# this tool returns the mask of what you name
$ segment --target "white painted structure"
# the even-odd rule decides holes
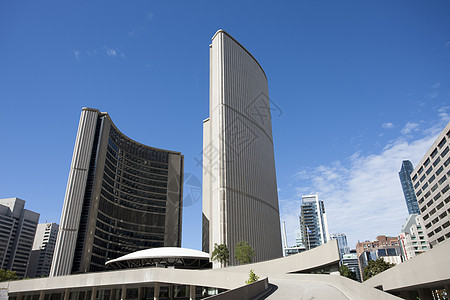
[[[425,232],[425,227],[421,215],[411,214],[408,218],[405,224],[403,225],[401,233],[399,235],[399,242],[401,246],[403,259],[406,261],[419,254],[430,249],[428,238]]]
[[[230,264],[235,265],[234,250],[237,243],[241,241],[248,242],[255,251],[254,261],[262,261],[282,256],[282,247],[272,133],[271,118],[267,79],[262,67],[247,50],[225,31],[220,30],[214,35],[210,49],[210,114],[203,124],[203,243],[202,247],[203,251],[211,253],[215,244],[226,244],[230,252]]]

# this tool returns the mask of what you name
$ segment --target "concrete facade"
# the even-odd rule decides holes
[[[423,220],[421,215],[415,214],[411,214],[402,228],[401,234],[400,232],[399,237],[399,241],[401,246],[403,259],[404,261],[409,259],[420,254],[425,251],[429,250],[430,248],[428,240],[428,237],[425,232],[425,228]]]
[[[273,260],[246,265],[224,268],[204,270],[190,270],[159,268],[146,268],[83,274],[20,281],[4,282],[0,283],[0,290],[5,288],[11,300],[46,299],[52,298],[81,300],[110,299],[134,300],[155,299],[173,299],[177,290],[183,299],[201,299],[211,295],[210,299],[315,299],[320,300],[328,299],[345,300],[352,299],[379,300],[400,299],[391,295],[338,275],[339,254],[336,241],[324,245],[303,253]],[[251,268],[261,279],[252,285],[245,285]]]
[[[24,277],[26,273],[29,259],[32,248],[35,233],[39,218],[39,214],[26,209],[25,208],[25,201],[18,198],[8,198],[4,199],[0,199],[0,268],[15,271],[17,276]]]
[[[262,67],[247,50],[225,31],[220,30],[214,35],[210,49],[210,103],[209,118],[203,122],[203,237],[202,251],[211,253],[215,244],[226,244],[230,252],[230,265],[237,263],[234,257],[234,248],[238,242],[243,241],[249,243],[255,251],[254,261],[262,261],[282,256],[282,247],[272,131],[267,79]]]
[[[57,236],[59,225],[55,223],[40,223],[37,227],[32,249],[30,257],[26,276],[30,278],[46,276],[50,275],[50,270]]]
[[[411,174],[413,185],[418,201],[419,208],[425,224],[425,230],[427,233],[431,247],[433,247],[450,238],[450,122],[439,135],[435,141]]]
[[[447,293],[450,293],[450,241],[446,241],[434,248],[410,259],[371,278],[364,282],[365,286],[376,287],[393,294],[398,295],[405,299],[415,300],[418,295],[422,299],[433,299],[432,294],[432,290],[437,289],[447,289]]]
[[[69,176],[50,276],[59,276],[74,273],[94,272],[105,270],[106,261],[136,251],[155,247],[172,246],[181,247],[182,186],[183,182],[183,156],[178,152],[159,149],[141,144],[122,134],[113,123],[107,113],[103,113],[96,109],[83,108],[80,119]]]
[[[306,196],[302,196],[302,202],[300,216],[300,225],[302,237],[302,243],[307,249],[311,249],[317,247],[330,241],[330,237],[327,220],[325,209],[324,202],[319,199],[318,195],[308,195]]]

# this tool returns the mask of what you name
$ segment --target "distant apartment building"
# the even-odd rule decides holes
[[[30,256],[36,229],[39,219],[39,214],[35,212],[25,209],[25,201],[18,198],[8,198],[4,199],[0,199],[0,268],[15,271],[18,277],[24,277],[27,270],[28,261]]]
[[[51,277],[80,273],[106,271],[105,262],[139,250],[158,247],[181,247],[183,166],[184,156],[179,152],[160,149],[144,145],[131,139],[119,131],[112,121],[108,113],[90,108],[83,108],[80,119],[66,191],[50,274]]]
[[[430,249],[427,236],[424,229],[423,219],[422,219],[421,215],[411,214],[408,218],[405,224],[403,225],[401,233],[399,235],[399,240],[401,247],[403,259],[405,261],[410,259],[415,256],[416,256],[429,249]]]
[[[27,277],[33,278],[36,277],[46,277],[49,275],[56,241],[59,225],[55,223],[42,223],[37,226],[35,237],[31,253],[27,273]]]
[[[301,240],[306,249],[311,249],[319,246],[328,242],[330,238],[325,210],[324,202],[319,199],[318,195],[308,195],[302,197],[302,200],[300,216]]]
[[[330,237],[331,240],[336,239],[338,242],[338,246],[340,254],[341,259],[341,263],[342,261],[343,255],[346,254],[350,253],[350,248],[348,247],[347,238],[345,234],[341,233],[337,233],[335,234],[331,234]]]
[[[412,163],[408,160],[404,160],[402,163],[401,169],[399,173],[399,176],[404,196],[409,214],[420,214],[420,212],[413,186],[412,181],[410,176],[414,169]]]
[[[450,156],[450,122],[439,135],[435,141],[411,174],[412,181],[421,214],[424,221],[426,231],[431,247],[434,247],[440,243],[450,238]]]
[[[402,254],[400,245],[398,237],[390,237],[382,235],[381,236],[377,236],[376,240],[372,241],[359,242],[356,246],[356,250],[359,262],[360,273],[362,279],[364,269],[368,264],[369,260],[376,260],[380,258],[389,263],[397,264],[402,262]]]
[[[357,278],[357,281],[362,282],[361,278],[361,274],[360,272],[358,256],[357,256],[356,252],[354,253],[349,253],[343,254],[342,258],[341,259],[341,264],[347,266],[349,270],[355,273]]]

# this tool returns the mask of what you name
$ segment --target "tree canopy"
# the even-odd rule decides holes
[[[18,280],[19,278],[16,274],[16,273],[17,272],[8,270],[0,269],[0,282],[7,281]]]
[[[340,275],[344,277],[346,277],[353,280],[357,281],[357,277],[356,273],[352,271],[345,265],[341,265],[340,270]]]
[[[240,241],[235,247],[234,251],[236,260],[241,264],[247,264],[252,262],[254,255],[255,257],[255,252],[253,248],[246,242],[242,241]]]
[[[211,255],[211,259],[214,261],[220,262],[222,266],[226,266],[229,260],[229,252],[227,246],[224,244],[220,244],[219,246],[216,242],[214,245],[214,249]]]
[[[386,262],[382,258],[378,258],[378,259],[374,261],[374,260],[369,261],[367,266],[364,268],[363,273],[364,280],[366,280],[390,268],[394,266],[395,266],[395,264]]]

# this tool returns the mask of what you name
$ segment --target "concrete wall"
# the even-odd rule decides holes
[[[413,289],[422,286],[442,286],[446,284],[450,284],[450,241],[445,241],[434,248],[410,259],[367,280],[364,284],[371,287],[375,287],[382,286],[384,291],[391,291],[407,289]]]

